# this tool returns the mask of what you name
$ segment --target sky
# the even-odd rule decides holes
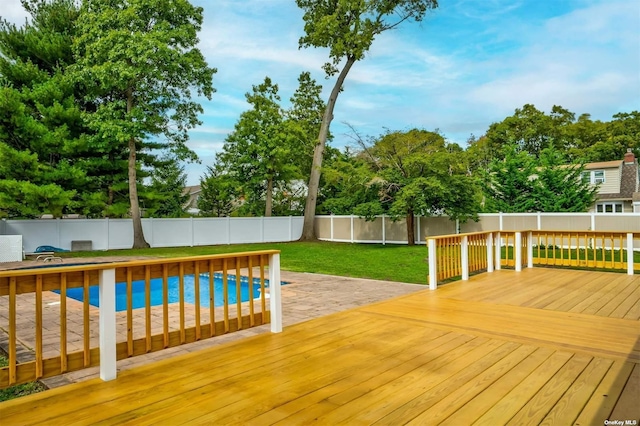
[[[429,13],[421,23],[406,22],[397,29],[380,35],[373,43],[365,58],[354,65],[338,98],[331,127],[334,139],[331,145],[337,148],[353,145],[352,127],[363,137],[377,137],[388,129],[402,131],[416,128],[440,131],[448,141],[457,143],[464,148],[469,137],[483,135],[492,123],[501,121],[526,104],[532,104],[548,114],[553,105],[559,105],[579,115],[587,112],[595,120],[609,121],[615,113],[640,110],[640,0],[439,0],[439,7]],[[302,13],[293,0],[191,0],[205,11],[199,46],[210,66],[218,69],[213,79],[216,91],[211,100],[200,99],[204,112],[201,126],[191,131],[189,147],[198,154],[202,163],[186,165],[187,185],[197,185],[207,165],[211,165],[243,111],[250,109],[244,95],[268,76],[278,85],[283,106],[287,108],[301,72],[308,71],[324,89],[322,98],[326,101],[335,79],[326,79],[321,67],[329,59],[327,50],[312,48],[299,49],[298,40],[304,33]],[[2,0],[1,17],[22,24],[26,15],[18,0]]]

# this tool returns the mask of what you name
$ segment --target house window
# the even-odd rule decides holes
[[[586,171],[582,172],[581,178],[583,183],[599,184],[605,182],[605,174],[604,170],[593,170],[591,171]]]
[[[596,212],[599,213],[622,213],[623,211],[623,203],[621,202],[607,202],[605,203],[600,203],[596,204]]]

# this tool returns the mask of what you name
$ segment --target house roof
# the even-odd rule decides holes
[[[609,168],[615,168],[619,167],[622,163],[622,160],[615,160],[613,161],[596,162],[590,163],[586,163],[585,165],[585,169],[590,170],[594,169]]]

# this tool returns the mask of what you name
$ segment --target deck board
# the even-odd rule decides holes
[[[474,424],[601,424],[612,416],[640,417],[637,401],[640,397],[640,322],[637,317],[640,278],[617,274],[535,268],[518,273],[506,270],[474,276],[470,281],[446,284],[435,291],[427,290],[286,327],[283,333],[260,335],[195,352],[185,354],[121,372],[116,380],[109,382],[93,379],[0,404],[0,423],[5,424],[283,424]]]

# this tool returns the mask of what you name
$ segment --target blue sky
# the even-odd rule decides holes
[[[375,40],[366,58],[354,66],[339,97],[332,124],[333,146],[341,148],[352,143],[346,122],[364,136],[378,136],[386,130],[439,129],[447,139],[464,147],[470,135],[481,136],[491,123],[500,121],[528,102],[547,113],[555,105],[560,105],[577,114],[590,113],[593,119],[610,120],[614,113],[640,110],[640,1],[633,0],[440,0],[440,7],[429,14],[422,23],[406,23],[397,30],[383,34]],[[324,88],[325,101],[334,79],[325,80],[321,67],[328,57],[323,49],[298,49],[298,39],[303,33],[302,14],[293,0],[199,0],[192,2],[203,7],[205,16],[200,47],[210,65],[219,69],[213,80],[217,91],[211,101],[203,100],[203,125],[192,132],[189,145],[201,158],[202,164],[187,165],[188,184],[197,184],[205,166],[211,165],[241,113],[248,108],[244,95],[268,75],[279,87],[284,107],[296,88],[299,74],[307,70]],[[20,23],[25,15],[18,0],[3,0],[2,17]]]

